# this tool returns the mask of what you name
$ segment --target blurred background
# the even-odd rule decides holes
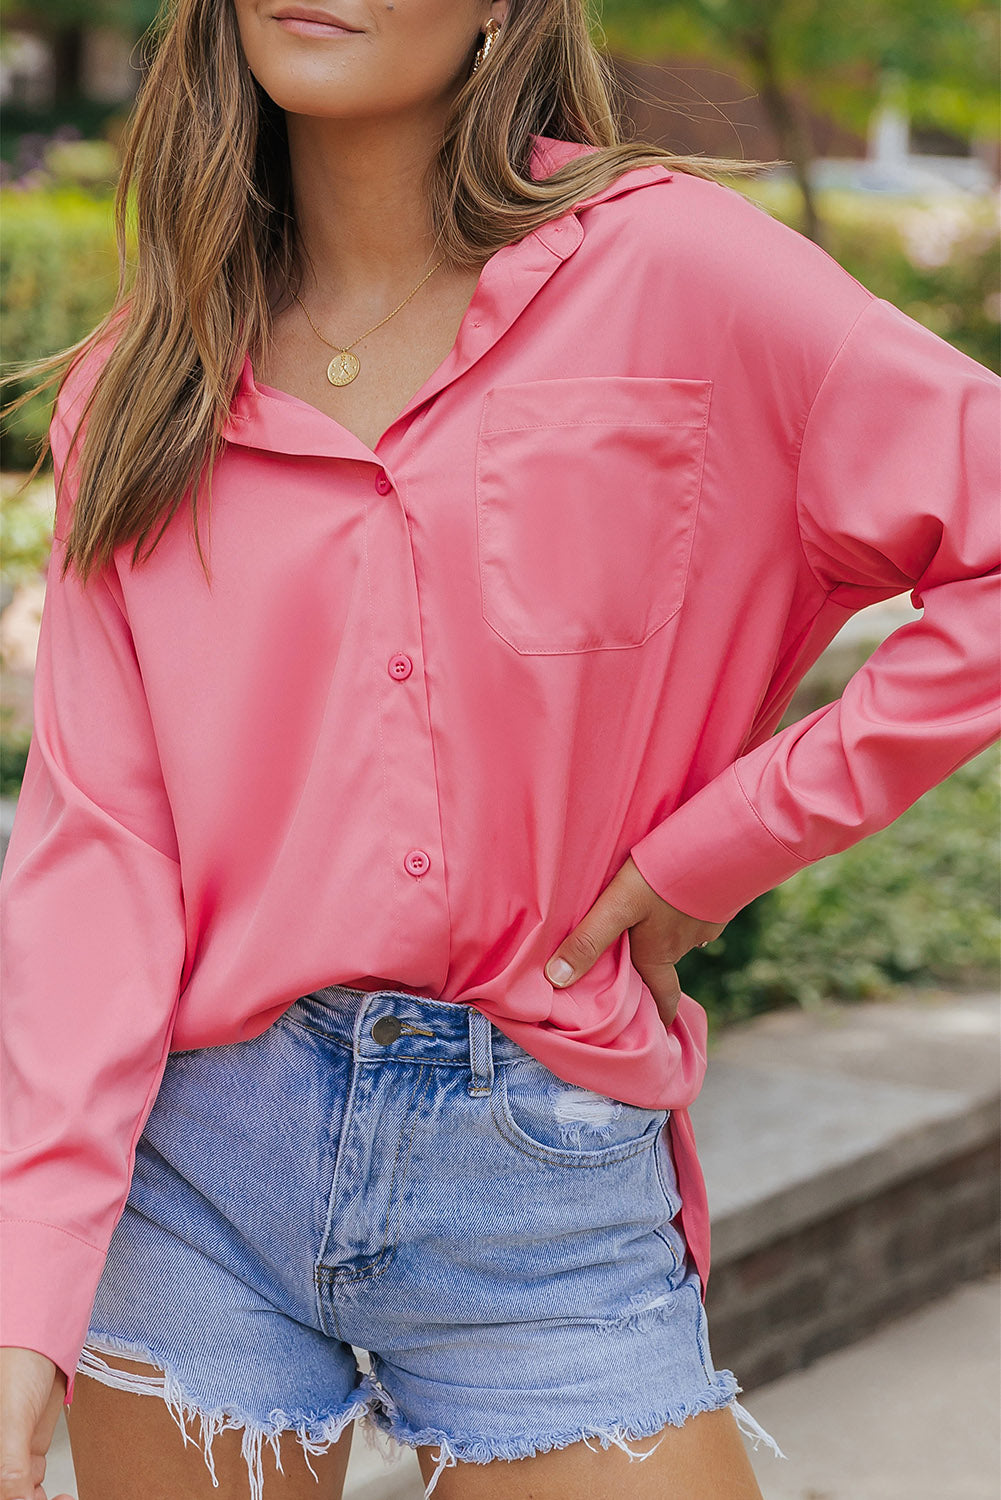
[[[683,984],[708,1010],[713,1064],[693,1116],[713,1206],[714,1267],[708,1302],[715,1363],[737,1371],[755,1412],[793,1459],[754,1458],[767,1500],[995,1500],[1001,1483],[998,1431],[999,1083],[998,972],[1001,897],[999,755],[992,749],[955,773],[882,834],[806,870],[741,911],[717,942],[679,965]],[[591,23],[618,85],[624,131],[681,153],[781,161],[785,165],[733,186],[820,244],[864,284],[995,372],[1001,368],[999,8],[990,0],[605,0]],[[118,275],[110,209],[129,112],[145,66],[155,0],[0,0],[0,364],[10,366],[81,339],[109,307]],[[0,818],[9,832],[30,737],[32,673],[54,506],[48,467],[24,487],[50,416],[51,392],[22,409],[0,434]],[[784,723],[832,700],[877,644],[916,612],[907,595],[856,615],[803,682]],[[414,1473],[386,1473],[370,1458],[353,1465],[354,1495],[410,1495]]]

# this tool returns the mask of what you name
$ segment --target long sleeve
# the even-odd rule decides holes
[[[56,512],[56,536],[48,568],[34,688],[34,730],[0,888],[3,900],[2,1028],[2,1344],[36,1349],[68,1374],[67,1402],[72,1399],[75,1369],[113,1230],[128,1195],[137,1141],[157,1095],[169,1048],[184,956],[184,920],[177,845],[137,658],[113,565],[81,585],[75,571],[59,577],[73,486],[68,481]],[[59,398],[50,434],[57,475],[65,461],[68,433]]]
[[[828,367],[806,419],[799,459],[795,501],[805,561],[825,593],[849,613],[872,601],[909,591],[922,616],[896,630],[849,680],[842,696],[748,750],[695,792],[630,851],[642,875],[664,900],[702,921],[726,922],[748,902],[810,863],[847,847],[890,823],[919,797],[992,742],[999,733],[998,521],[1001,474],[998,451],[1001,381],[884,300],[873,298],[856,318]]]

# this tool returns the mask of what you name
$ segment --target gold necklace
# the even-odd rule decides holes
[[[301,307],[314,332],[327,346],[339,351],[327,366],[326,373],[328,381],[335,386],[345,386],[355,379],[360,369],[360,362],[357,356],[350,352],[355,345],[380,327],[401,310],[445,260],[443,256],[393,311],[347,346],[342,346],[330,342],[317,329],[301,299],[293,290],[292,294]]]

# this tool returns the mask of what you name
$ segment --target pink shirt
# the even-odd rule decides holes
[[[372,448],[304,401],[259,384],[245,362],[201,530],[213,578],[207,587],[182,504],[149,562],[131,571],[129,543],[87,589],[57,576],[70,499],[60,504],[38,653],[34,734],[5,869],[4,1074],[5,1342],[36,1348],[73,1376],[112,1231],[128,1194],[136,1141],[156,1097],[167,1054],[259,1035],[301,994],[333,982],[471,1003],[562,1078],[637,1105],[668,1108],[687,1239],[706,1292],[710,1220],[689,1114],[706,1070],[706,1012],[688,995],[666,1029],[621,936],[569,990],[553,989],[542,967],[631,852],[649,885],[683,912],[718,923],[802,867],[879,829],[997,735],[998,379],[863,287],[816,246],[721,185],[649,165],[490,257],[449,354]],[[855,609],[909,590],[924,616],[890,636],[837,700],[775,734],[796,683]],[[87,370],[63,386],[50,434],[59,469]],[[585,148],[539,139],[535,175]]]

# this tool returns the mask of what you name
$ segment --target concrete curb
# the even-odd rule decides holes
[[[715,1365],[733,1368],[745,1390],[765,1384],[863,1336],[888,1318],[920,1307],[954,1285],[994,1269],[1001,1258],[1001,1012],[996,994],[911,991],[890,1001],[772,1012],[720,1034],[692,1117],[711,1206],[712,1258],[707,1306]]]
[[[979,1100],[929,1091],[925,1101],[928,1116],[923,1124],[891,1126],[879,1142],[834,1166],[819,1166],[814,1174],[806,1171],[782,1190],[755,1197],[742,1208],[712,1217],[712,1257],[715,1265],[738,1258],[793,1231],[871,1198],[937,1165],[960,1156],[998,1137],[1001,1094],[995,1092]],[[843,1088],[846,1109],[854,1102],[850,1084]],[[702,1153],[704,1169],[711,1170],[711,1164]]]

